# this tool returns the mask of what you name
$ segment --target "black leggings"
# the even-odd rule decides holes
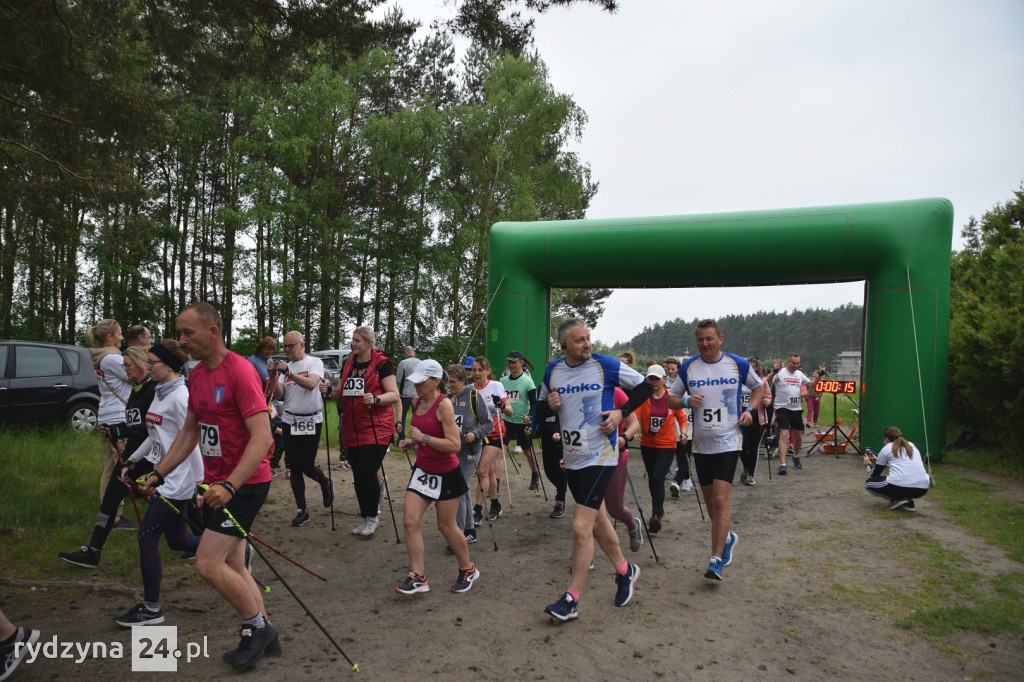
[[[352,467],[353,483],[360,511],[360,517],[377,517],[380,498],[380,485],[377,478],[377,470],[380,469],[388,448],[388,443],[381,445],[365,445],[348,447],[348,460]]]
[[[675,448],[656,448],[648,446],[641,446],[641,454],[648,477],[648,481],[652,502],[652,516],[661,516],[664,512],[665,488],[665,478],[671,466],[672,460],[676,453]]]
[[[685,480],[691,478],[689,463],[689,455],[693,444],[688,440],[685,444],[677,440],[676,457],[677,470],[674,479],[676,483],[681,483]]]
[[[740,457],[743,467],[750,475],[754,474],[757,462],[759,445],[764,427],[757,423],[757,416],[754,417],[755,422],[748,426],[741,427],[743,441],[741,453]]]
[[[97,550],[102,550],[114,522],[118,507],[125,498],[129,496],[129,488],[118,479],[122,466],[117,464],[108,482],[95,524],[89,546]],[[152,470],[152,465],[146,460],[142,460],[142,465],[147,473]],[[128,510],[124,508],[123,513],[127,514]]]
[[[328,478],[315,463],[320,437],[322,424],[318,422],[315,426],[315,435],[292,436],[291,431],[291,425],[284,424],[283,428],[286,454],[286,460],[291,473],[290,478],[291,486],[298,509],[306,510],[305,481],[305,475],[316,481],[322,486],[328,485]]]
[[[560,462],[562,458],[562,447],[560,441],[555,441],[552,437],[554,432],[543,428],[539,431],[541,432],[542,458],[545,475],[556,489],[556,503],[565,503],[567,484],[564,471],[561,469]]]

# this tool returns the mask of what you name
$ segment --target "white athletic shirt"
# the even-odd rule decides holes
[[[930,481],[920,453],[914,444],[907,441],[913,454],[911,459],[906,452],[902,452],[900,457],[893,456],[892,449],[893,443],[887,443],[881,450],[877,456],[876,465],[888,466],[888,474],[886,478],[886,483],[909,488],[928,488]]]
[[[777,374],[774,385],[774,400],[773,405],[776,410],[780,409],[797,410],[802,411],[800,385],[808,385],[814,381],[805,375],[800,369],[792,373],[784,366]]]
[[[97,419],[100,424],[117,424],[125,421],[125,405],[131,395],[132,386],[128,379],[123,366],[123,356],[115,352],[106,355],[100,360],[99,369],[95,371],[99,384],[101,397],[98,410]]]
[[[281,378],[284,392],[282,414],[282,422],[293,426],[302,421],[305,425],[321,423],[323,419],[322,412],[323,405],[322,398],[318,387],[308,390],[300,386],[290,377]],[[314,376],[325,378],[325,372],[322,361],[318,356],[307,355],[301,360],[288,362],[289,371],[295,376]],[[315,435],[315,428],[310,428],[308,435]],[[293,435],[303,435],[298,433],[293,429]]]
[[[547,401],[552,389],[559,393],[561,404],[557,411],[559,421],[564,462],[567,469],[577,470],[592,466],[616,466],[618,462],[618,451],[615,445],[618,433],[602,434],[599,429],[604,419],[601,412],[614,410],[614,388],[634,389],[645,380],[644,376],[615,358],[594,353],[591,358],[576,366],[569,366],[564,357],[553,361],[547,365],[538,396],[538,401]]]
[[[740,447],[740,429],[738,421],[743,409],[741,387],[746,386],[752,390],[761,386],[761,380],[744,358],[723,351],[721,359],[713,363],[707,363],[698,355],[686,360],[680,368],[679,375],[682,379],[673,385],[670,394],[681,398],[684,393],[703,396],[700,407],[692,407],[693,452],[705,454],[714,454],[738,451]]]
[[[149,435],[130,458],[136,461],[146,458],[156,467],[163,458],[183,427],[187,413],[188,390],[184,381],[162,400],[158,392],[155,396],[145,417],[147,430]],[[192,498],[197,481],[202,482],[204,474],[204,466],[198,444],[190,454],[186,461],[167,474],[164,483],[156,489],[163,496],[172,500],[180,500]]]
[[[497,421],[500,417],[501,413],[493,403],[492,396],[498,396],[504,403],[508,397],[505,388],[499,381],[493,380],[489,380],[487,385],[483,388],[477,388],[474,383],[473,386],[479,393],[484,402],[487,406],[489,417],[497,429]]]

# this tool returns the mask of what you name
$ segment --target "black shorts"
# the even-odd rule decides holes
[[[617,466],[591,466],[580,469],[566,469],[565,474],[567,485],[576,503],[595,509],[600,509],[605,497],[606,490],[610,479]]]
[[[724,453],[708,454],[692,452],[699,485],[703,486],[712,485],[714,480],[723,480],[732,484],[738,460],[740,455],[740,451],[733,451]]]
[[[223,509],[228,509],[240,526],[248,533],[257,515],[268,495],[270,487],[270,481],[262,483],[242,485],[224,508],[216,510],[203,504],[203,523],[205,530],[236,537],[244,537]]]
[[[527,425],[523,423],[506,422],[505,423],[507,433],[505,441],[511,448],[513,439],[515,438],[519,447],[525,451],[532,450],[532,438],[525,433]]]
[[[457,466],[451,470],[441,474],[427,473],[417,468],[413,470],[407,490],[428,500],[444,501],[459,498],[469,490],[467,482],[461,471],[461,466]],[[413,477],[426,476],[427,480],[421,482],[438,491],[438,495],[436,498],[412,488]],[[430,478],[437,479],[430,482]]]
[[[803,431],[804,427],[802,410],[781,409],[777,409],[775,415],[778,426],[782,430],[788,430],[793,429]]]

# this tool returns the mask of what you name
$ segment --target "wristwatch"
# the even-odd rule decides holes
[[[421,441],[425,444],[429,444],[431,437],[428,433],[423,435],[423,441]]]

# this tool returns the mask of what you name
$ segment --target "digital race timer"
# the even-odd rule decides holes
[[[815,384],[814,390],[819,393],[824,393],[837,394],[841,393],[846,394],[852,394],[856,393],[856,381],[843,381],[819,379]]]

